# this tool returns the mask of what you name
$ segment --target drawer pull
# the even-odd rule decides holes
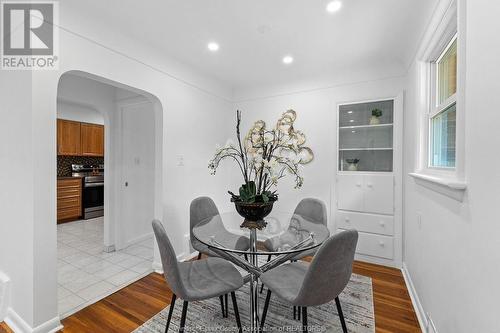
[[[361,183],[357,183],[356,185],[357,187],[361,187]]]
[[[379,224],[381,227],[385,227],[385,222],[381,221],[380,220]]]
[[[379,246],[384,247],[385,245],[386,244],[382,241],[379,241]]]
[[[350,219],[346,217],[345,220],[346,223],[350,223]]]
[[[373,184],[369,184],[371,183],[367,184],[367,187],[372,188],[373,188]]]

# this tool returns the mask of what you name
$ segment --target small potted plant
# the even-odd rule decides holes
[[[380,119],[379,119],[382,115],[382,110],[378,109],[373,109],[369,124],[372,125],[376,125],[380,124]]]
[[[348,165],[347,170],[350,171],[358,171],[358,164],[360,160],[356,158],[352,159],[346,159],[346,161]]]

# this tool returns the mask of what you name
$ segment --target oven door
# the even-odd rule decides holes
[[[84,183],[83,194],[83,203],[84,213],[95,211],[104,210],[104,182],[100,182],[98,183]],[[101,216],[103,215],[98,215]]]

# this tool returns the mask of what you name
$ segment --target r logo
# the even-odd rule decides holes
[[[24,56],[28,55],[43,56],[49,56],[54,54],[54,3],[14,3],[11,2],[2,4],[3,36],[3,56]]]

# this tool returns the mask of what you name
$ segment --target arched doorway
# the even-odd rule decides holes
[[[80,218],[75,221],[58,225],[58,310],[61,317],[65,317],[152,272],[153,244],[150,222],[161,210],[162,126],[162,108],[157,98],[147,92],[90,74],[78,71],[70,71],[61,76],[58,87],[58,118],[83,124],[99,123],[101,117],[104,128],[104,156],[69,156],[58,154],[58,176],[72,176],[68,174],[60,174],[59,168],[71,164],[99,163],[101,158],[104,165],[104,183],[103,196],[104,216],[87,219]],[[82,198],[85,192],[85,180],[83,180]]]

